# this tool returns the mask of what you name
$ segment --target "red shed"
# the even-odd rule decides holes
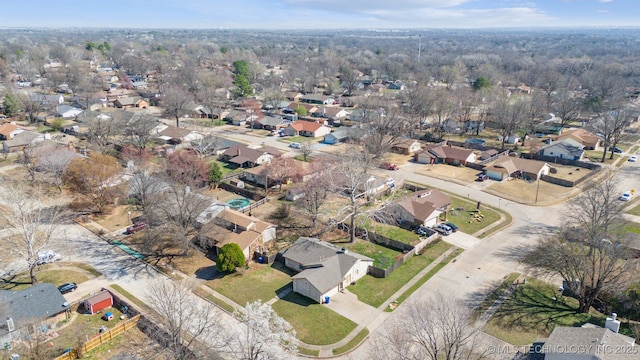
[[[105,290],[85,300],[84,305],[86,310],[88,310],[90,314],[94,314],[102,310],[113,306],[113,298],[110,292]]]

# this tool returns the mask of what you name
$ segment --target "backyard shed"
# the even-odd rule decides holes
[[[85,308],[90,314],[94,314],[109,307],[113,306],[113,298],[110,292],[105,290],[85,300],[84,304]]]

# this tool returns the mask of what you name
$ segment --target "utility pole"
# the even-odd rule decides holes
[[[419,35],[419,40],[418,57],[418,62],[420,62],[421,58],[421,35]]]

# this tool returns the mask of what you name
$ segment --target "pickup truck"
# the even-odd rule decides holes
[[[59,254],[50,250],[48,250],[44,251],[38,252],[38,259],[36,262],[37,265],[41,265],[58,261],[62,259],[62,256]]]

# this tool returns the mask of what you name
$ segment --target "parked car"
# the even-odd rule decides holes
[[[41,265],[58,261],[62,259],[61,255],[50,250],[48,250],[44,251],[38,252],[38,259],[36,262],[37,265]]]
[[[70,283],[66,283],[58,287],[58,290],[63,294],[70,292],[74,292],[77,288],[77,284],[74,282]]]
[[[459,228],[454,224],[450,222],[446,222],[448,223],[444,223],[452,229],[452,232],[457,232]]]
[[[621,149],[617,147],[613,148],[615,147],[609,147],[609,150],[607,151],[613,151],[615,153],[621,153],[623,152],[622,149]]]
[[[633,197],[633,193],[630,191],[626,191],[625,193],[620,196],[619,200],[624,201],[630,201]]]
[[[296,149],[299,149],[303,146],[300,143],[296,142],[291,142],[289,145],[289,147]]]
[[[630,162],[636,162],[637,160],[637,156],[635,155],[631,155],[628,160]]]
[[[449,235],[454,231],[449,226],[443,223],[440,223],[433,227],[434,230],[443,235]]]
[[[146,228],[146,223],[142,222],[139,222],[135,223],[126,229],[126,233],[129,234],[133,234]]]
[[[399,168],[396,164],[387,162],[384,162],[381,167],[384,169],[389,170],[399,170]]]
[[[488,180],[488,176],[486,174],[482,174],[477,177],[476,181],[482,182],[486,180]]]
[[[433,232],[427,227],[425,226],[417,226],[414,232],[421,236],[428,236],[428,235]]]

